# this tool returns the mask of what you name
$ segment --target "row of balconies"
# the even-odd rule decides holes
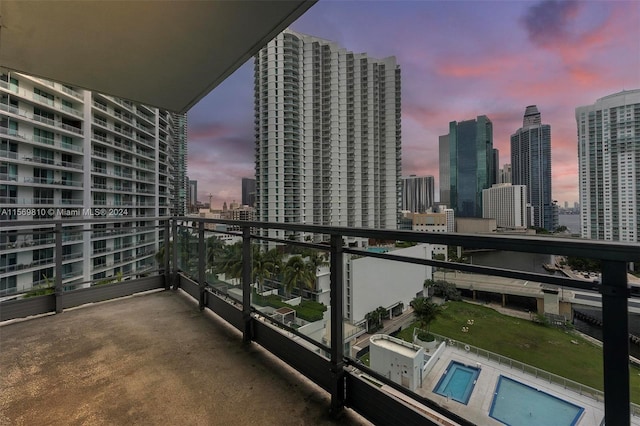
[[[0,103],[0,110],[2,110],[20,117],[36,121],[59,130],[70,132],[76,135],[81,135],[84,133],[82,129],[65,123],[59,120],[52,119],[9,105],[5,103]]]
[[[29,142],[33,142],[38,144],[42,144],[50,146],[55,146],[62,149],[71,150],[78,152],[82,152],[84,148],[80,145],[76,145],[63,142],[58,137],[50,138],[34,135],[33,136],[5,127],[0,127],[0,135],[6,136],[11,138]]]
[[[30,100],[40,105],[63,111],[74,116],[82,118],[84,115],[83,111],[70,107],[47,97],[31,92],[9,83],[0,80],[0,87],[9,91],[25,99]]]

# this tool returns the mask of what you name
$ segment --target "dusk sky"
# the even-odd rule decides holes
[[[494,125],[494,147],[500,149],[500,166],[510,162],[510,137],[521,125],[526,105],[537,105],[544,124],[551,124],[552,146],[553,197],[561,203],[578,201],[577,154],[575,107],[594,103],[597,99],[620,91],[640,88],[640,1],[339,1],[321,0],[291,26],[293,30],[334,41],[346,49],[379,58],[396,56],[402,75],[402,175],[434,175],[438,194],[438,136],[448,133],[448,123],[487,115]],[[207,203],[211,192],[213,208],[219,208],[224,201],[241,200],[241,177],[254,177],[253,84],[253,60],[250,60],[189,111],[188,158],[188,176],[198,182],[198,200]]]

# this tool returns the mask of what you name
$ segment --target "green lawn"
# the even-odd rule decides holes
[[[503,315],[488,307],[462,302],[449,301],[444,307],[443,311],[431,325],[430,331],[522,362],[597,389],[603,390],[602,349],[583,339],[576,334],[545,326],[521,319]],[[631,366],[631,401],[640,404],[640,369]],[[399,337],[411,341],[413,326],[402,331]],[[466,325],[469,330],[466,334],[460,330]],[[474,319],[474,325],[467,325],[469,319]],[[578,341],[577,345],[570,341]]]

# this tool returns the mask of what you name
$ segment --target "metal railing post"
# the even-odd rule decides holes
[[[602,283],[601,287],[603,324],[603,350],[605,405],[605,421],[607,425],[630,425],[630,390],[628,305],[629,291],[627,284],[626,262],[602,260]]]
[[[169,290],[171,282],[170,263],[170,247],[171,249],[170,224],[168,219],[164,225],[164,236],[163,240],[164,248],[164,258],[162,259],[164,267],[164,271],[165,289]]]
[[[244,325],[243,336],[243,343],[249,343],[253,340],[253,335],[251,311],[251,295],[252,289],[251,285],[252,265],[251,246],[250,227],[243,226],[242,231],[243,236],[242,245],[242,300],[242,316]]]
[[[62,300],[63,296],[62,275],[62,262],[63,258],[62,239],[62,224],[58,222],[55,226],[55,272],[54,270],[55,299],[56,313],[61,313],[63,310]]]
[[[172,220],[172,241],[171,248],[172,254],[171,277],[171,283],[174,290],[177,290],[179,286],[178,271],[178,257],[177,253],[179,241],[178,240],[178,228],[177,221],[174,217]]]
[[[343,244],[341,235],[331,235],[330,264],[330,314],[331,352],[330,356],[331,370],[331,413],[335,415],[339,414],[344,407],[345,395],[344,361],[343,299]]]
[[[206,303],[206,286],[205,263],[205,257],[204,226],[204,222],[199,222],[198,226],[199,230],[198,235],[198,271],[199,293],[199,308],[201,311],[204,310]]]

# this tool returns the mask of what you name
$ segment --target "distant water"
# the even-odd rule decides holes
[[[559,214],[559,226],[566,226],[569,230],[571,234],[580,234],[581,231],[580,226],[580,214]]]

